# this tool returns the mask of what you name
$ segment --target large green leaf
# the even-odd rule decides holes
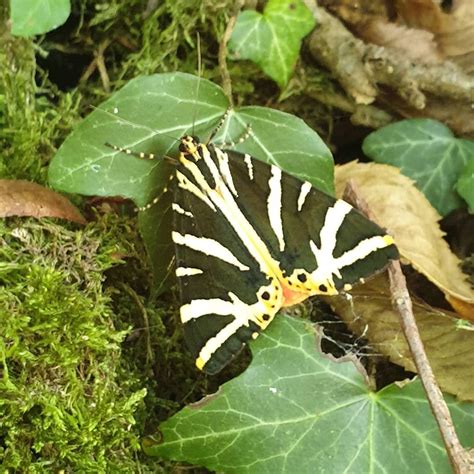
[[[466,139],[457,139],[447,127],[437,121],[426,119],[414,119],[402,121],[389,125],[370,134],[365,140],[363,146],[364,153],[375,161],[393,165],[400,168],[403,173],[416,181],[418,187],[426,196],[434,207],[443,215],[460,206],[461,201],[455,189],[456,184],[462,171],[469,161],[474,159],[474,142]]]
[[[262,14],[253,10],[244,11],[239,15],[229,43],[229,48],[234,54],[235,58],[244,59],[249,59],[259,65],[262,70],[282,87],[287,83],[292,74],[299,52],[302,40],[314,27],[315,21],[311,13],[301,0],[269,0]]]
[[[377,393],[371,392],[365,384],[363,376],[352,362],[335,362],[319,352],[313,326],[306,322],[279,315],[269,328],[251,345],[254,358],[246,372],[221,387],[218,393],[182,410],[160,426],[158,441],[147,439],[144,444],[148,454],[204,466],[212,470],[228,473],[343,473],[385,472],[390,473],[450,473],[451,469],[436,425],[419,381],[402,386],[392,385]],[[474,405],[457,403],[450,397],[448,401],[460,437],[466,445],[474,444]]]
[[[10,0],[10,4],[12,27],[12,34],[18,36],[31,36],[45,33],[55,29],[64,23],[70,15],[70,0]]]
[[[471,159],[461,174],[456,186],[458,192],[468,204],[470,212],[474,214],[474,159]]]
[[[49,180],[53,187],[63,191],[88,195],[113,196],[118,195],[132,199],[138,206],[143,206],[162,194],[172,168],[165,160],[146,161],[117,152],[104,144],[108,143],[138,151],[152,152],[160,157],[165,156],[176,157],[179,137],[188,132],[206,140],[224,115],[229,103],[220,88],[208,81],[183,73],[169,73],[137,78],[129,83],[85,118],[59,149],[50,166]],[[238,140],[251,126],[251,134],[235,148],[246,152],[264,161],[276,164],[284,170],[302,179],[308,180],[327,193],[333,194],[333,164],[330,152],[317,134],[298,118],[275,110],[259,107],[243,107],[229,113],[228,119],[213,141],[219,143]],[[158,205],[140,217],[141,230],[151,256],[157,285],[168,275],[171,255],[169,207],[171,199],[169,194],[162,196]]]

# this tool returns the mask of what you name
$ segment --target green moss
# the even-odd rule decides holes
[[[23,39],[15,39],[5,35],[1,38],[3,46],[0,51],[0,177],[7,178],[27,179],[42,183],[46,182],[47,163],[72,127],[79,119],[78,110],[81,98],[75,93],[58,94],[55,87],[47,82],[41,71],[37,69],[33,42]]]
[[[121,346],[127,331],[116,329],[109,298],[102,290],[103,271],[119,262],[112,256],[118,251],[117,244],[100,239],[96,229],[90,228],[83,231],[71,231],[50,223],[44,225],[17,220],[1,227],[0,306],[0,325],[3,334],[0,343],[1,368],[0,391],[0,450],[3,466],[23,470],[35,465],[35,470],[72,467],[76,470],[101,469],[128,465],[131,469],[135,460],[129,455],[140,448],[134,413],[142,402],[147,390],[136,390],[132,374],[125,374],[120,360]]]
[[[85,228],[48,220],[10,219],[0,223],[0,465],[6,470],[24,472],[155,472],[171,468],[141,454],[140,441],[144,434],[156,433],[158,423],[182,406],[216,390],[221,382],[243,368],[235,364],[211,380],[197,373],[184,346],[174,293],[163,294],[158,302],[149,300],[150,276],[149,265],[138,233],[135,218],[106,203],[98,206],[101,212],[91,212],[89,203],[75,198],[90,222]],[[77,0],[67,24],[44,37],[33,40],[11,37],[6,27],[0,34],[0,117],[0,179],[26,179],[45,184],[48,163],[69,132],[90,110],[108,97],[106,82],[91,62],[101,52],[110,90],[115,90],[137,75],[177,70],[196,73],[198,62],[197,40],[199,32],[204,77],[220,82],[217,60],[218,48],[233,1],[164,0],[149,12],[141,0],[112,1],[105,3]],[[278,93],[252,63],[229,62],[237,104],[269,103]],[[89,58],[91,74],[79,81],[88,65],[77,72],[76,86],[64,92],[51,81],[46,70],[38,66],[38,58],[47,59],[58,52],[66,69],[78,54]]]

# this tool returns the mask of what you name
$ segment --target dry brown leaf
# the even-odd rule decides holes
[[[454,313],[434,309],[415,299],[413,305],[414,314],[429,361],[438,382],[443,391],[455,395],[461,400],[474,401],[474,332],[459,325]],[[412,372],[417,372],[400,325],[399,316],[391,306],[390,291],[386,275],[381,275],[351,291],[352,299],[341,297],[324,298],[346,323],[354,333],[365,337],[376,351],[389,357],[392,362]]]
[[[445,296],[458,315],[460,315],[463,319],[468,320],[474,323],[474,304],[463,301],[449,295]]]
[[[460,326],[455,314],[448,311],[434,309],[418,300],[413,300],[413,312],[429,361],[442,391],[455,395],[461,400],[474,401],[474,332]],[[381,275],[351,291],[352,300],[341,297],[324,298],[355,334],[365,337],[377,352],[387,356],[395,364],[399,365],[412,372],[417,372],[400,325],[400,318],[397,312],[393,309],[390,298],[390,290],[386,275]]]
[[[411,27],[421,28],[431,32],[435,35],[435,39],[441,52],[454,61],[467,72],[474,72],[474,6],[472,0],[453,0],[452,5],[449,12],[443,11],[438,1],[430,0],[396,0],[396,9],[401,18]]]
[[[64,197],[38,184],[23,180],[0,180],[0,217],[17,216],[48,217],[56,217],[83,224],[87,222],[77,209]]]
[[[396,14],[393,6],[384,1],[367,0],[355,2],[351,0],[340,0],[336,2],[329,0],[318,3],[335,14],[353,29],[357,36],[367,42],[386,47],[402,50],[410,60],[426,63],[440,63],[444,57],[440,52],[437,44],[434,40],[434,34],[424,29],[412,28],[392,22]]]
[[[387,4],[386,0],[359,0],[356,2],[353,0],[319,0],[318,5],[333,13],[346,23],[351,25],[355,25],[359,23],[374,19],[383,19],[387,20],[391,12],[387,12]]]
[[[368,42],[378,45],[399,50],[404,52],[406,58],[423,63],[439,63],[443,61],[443,55],[439,52],[432,33],[420,29],[410,28],[380,19],[358,24],[355,28],[359,37]]]
[[[440,216],[424,196],[414,185],[413,181],[399,172],[396,167],[374,163],[363,164],[352,162],[336,168],[336,194],[341,196],[348,179],[354,180],[362,198],[367,202],[377,221],[392,234],[403,258],[439,288],[445,295],[465,302],[474,305],[474,292],[466,280],[466,276],[459,268],[460,261],[451,251],[439,227]]]

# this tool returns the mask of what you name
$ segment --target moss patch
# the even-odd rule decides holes
[[[135,412],[143,402],[147,389],[139,389],[133,374],[125,373],[121,358],[121,345],[127,332],[117,329],[110,307],[110,298],[102,288],[103,272],[117,263],[113,256],[118,249],[117,243],[103,238],[93,226],[83,231],[68,230],[52,223],[41,224],[31,221],[14,220],[0,227],[0,325],[3,334],[0,343],[1,372],[0,387],[0,451],[4,466],[24,470],[34,464],[37,468],[87,470],[128,466],[132,469],[134,461],[129,452],[139,449],[139,436],[135,428]]]
[[[70,196],[91,222],[84,228],[50,220],[8,219],[0,222],[0,464],[5,470],[28,472],[158,472],[171,469],[169,465],[143,456],[139,442],[144,435],[156,432],[159,423],[184,405],[218,389],[220,383],[242,369],[246,362],[242,359],[211,380],[196,371],[184,345],[173,291],[161,296],[158,301],[149,300],[150,280],[149,264],[138,234],[135,215],[112,201],[98,203]],[[49,161],[75,125],[110,94],[136,75],[178,70],[196,74],[198,62],[197,39],[199,33],[204,77],[220,83],[217,61],[218,44],[234,1],[204,2],[193,0],[169,0],[145,3],[137,0],[103,2],[76,1],[66,24],[42,37],[31,39],[11,37],[7,25],[8,11],[0,10],[0,39],[4,47],[0,49],[0,179],[26,179],[45,185]],[[252,63],[229,62],[237,104],[264,104],[275,99],[275,90]]]

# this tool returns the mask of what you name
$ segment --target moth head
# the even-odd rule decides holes
[[[200,143],[198,137],[193,136],[189,135],[184,135],[180,140],[179,151],[185,154],[187,154],[194,155],[197,151],[198,147]]]

